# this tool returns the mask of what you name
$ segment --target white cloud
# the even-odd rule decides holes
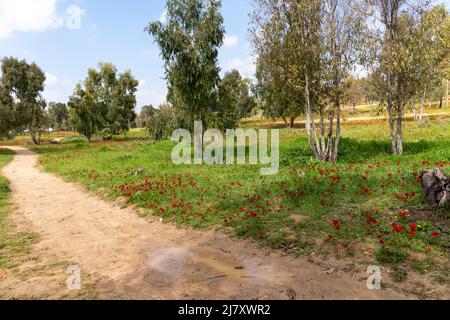
[[[163,24],[165,24],[167,21],[167,17],[168,11],[166,10],[164,10],[161,15],[159,19],[159,21]]]
[[[61,27],[72,22],[75,16],[81,17],[85,12],[77,6],[68,6],[71,10],[66,17],[59,15],[57,11],[57,4],[62,0],[0,0],[0,38],[7,38],[16,32],[42,32],[49,29]]]
[[[245,61],[239,58],[236,58],[229,61],[225,66],[225,71],[230,71],[234,69],[238,70],[243,77],[252,79],[255,77],[256,67],[256,59],[254,56],[250,56]]]
[[[55,75],[47,72],[46,74],[45,72],[46,80],[45,82],[46,86],[51,86],[57,84],[59,82],[59,78]]]
[[[67,101],[72,92],[75,85],[70,79],[58,76],[50,72],[46,72],[45,75],[46,75],[45,88],[43,95],[47,102],[63,102]]]
[[[224,40],[224,45],[225,47],[230,48],[234,47],[238,44],[239,40],[239,38],[237,36],[225,35]]]
[[[151,85],[147,86],[147,81],[144,79],[140,79],[138,89],[136,96],[137,96],[137,110],[140,110],[141,106],[152,104],[155,108],[162,104],[166,103],[167,90],[164,82],[152,82],[154,88],[149,88]]]
[[[81,28],[81,17],[85,15],[85,11],[78,6],[76,5],[69,5],[66,11],[68,17],[66,21],[66,27],[71,30],[77,30]]]

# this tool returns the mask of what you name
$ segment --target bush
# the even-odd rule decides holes
[[[376,257],[379,263],[400,263],[406,260],[407,256],[405,252],[399,249],[383,247],[383,248],[378,249],[376,253]]]
[[[179,127],[177,116],[175,109],[171,107],[167,106],[163,106],[159,109],[156,109],[153,117],[151,121],[147,124],[147,128],[152,139],[158,141],[168,139],[170,138],[174,130],[178,129]]]
[[[102,140],[103,139],[105,141],[111,141],[113,137],[113,136],[110,129],[108,128],[106,128],[101,131]]]

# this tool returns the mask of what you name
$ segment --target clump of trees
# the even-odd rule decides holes
[[[375,100],[388,110],[392,150],[395,155],[403,154],[403,118],[405,111],[420,97],[423,111],[425,98],[448,74],[450,25],[447,10],[442,6],[430,7],[429,1],[419,0],[412,3],[405,0],[314,0],[306,1],[284,0],[254,0],[256,8],[252,16],[252,31],[253,44],[257,54],[257,84],[255,88],[265,114],[274,118],[283,117],[288,125],[292,126],[296,117],[304,116],[310,148],[315,158],[322,161],[336,162],[339,155],[341,116],[342,106],[346,102],[354,107],[362,101],[364,90],[365,100]],[[362,66],[371,71],[368,77],[363,81],[352,76],[356,69]]]
[[[89,69],[88,74],[85,80],[77,85],[72,96],[70,97],[68,105],[72,112],[74,125],[77,131],[85,136],[89,139],[95,134],[101,133],[105,140],[112,139],[112,135],[128,131],[135,119],[136,115],[134,111],[136,104],[136,94],[138,83],[130,71],[118,74],[116,67],[109,63],[99,63],[99,70]]]
[[[266,114],[291,118],[289,125],[293,125],[293,119],[301,114],[305,116],[307,133],[310,147],[316,159],[324,161],[337,161],[339,152],[341,116],[341,107],[345,97],[346,82],[350,73],[358,60],[357,52],[361,42],[360,37],[363,26],[363,17],[357,10],[363,4],[356,0],[313,0],[309,1],[279,0],[255,0],[257,7],[253,15],[253,42],[258,55],[258,88]]]
[[[430,9],[428,1],[416,1],[413,5],[405,0],[376,0],[370,8],[372,19],[376,22],[367,35],[368,46],[372,51],[366,64],[374,70],[372,78],[378,99],[387,110],[389,116],[390,136],[393,154],[402,155],[404,151],[403,144],[403,118],[405,112],[418,97],[422,97],[422,109],[428,91],[442,79],[442,68],[449,55],[449,29],[448,14],[442,5]]]
[[[154,140],[160,140],[169,139],[174,131],[175,130],[181,127],[180,121],[183,121],[177,114],[177,110],[173,107],[169,105],[162,105],[157,109],[155,109],[151,120],[147,126],[150,136]]]
[[[29,64],[24,60],[20,60],[13,58],[3,58],[1,61],[2,76],[0,80],[0,120],[0,135],[7,136],[17,132],[28,130],[33,144],[40,144],[42,132],[46,130],[46,123],[47,119],[45,111],[46,104],[42,94],[46,77],[44,73],[35,63]]]
[[[156,110],[153,106],[154,105],[146,105],[141,108],[141,110],[139,114],[136,118],[136,123],[137,127],[142,128],[147,128],[148,126],[152,121]]]
[[[50,102],[48,105],[48,110],[47,110],[49,118],[49,127],[57,131],[68,131],[72,130],[71,117],[69,109],[65,103],[60,103]]]

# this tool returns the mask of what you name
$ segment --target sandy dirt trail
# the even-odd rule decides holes
[[[80,266],[83,277],[88,274],[99,299],[348,299],[399,299],[411,298],[387,289],[375,291],[368,290],[364,281],[342,271],[329,274],[324,269],[301,258],[284,255],[280,252],[266,248],[247,240],[232,239],[220,232],[201,232],[186,230],[141,218],[131,209],[121,209],[116,205],[102,200],[88,193],[81,186],[66,182],[54,175],[42,172],[37,166],[38,156],[31,151],[18,147],[9,147],[17,153],[12,161],[2,172],[11,183],[14,208],[13,218],[18,217],[30,224],[33,231],[39,234],[41,241],[32,249],[50,261],[56,259]],[[65,268],[51,275],[37,275],[26,281],[10,281],[7,293],[9,297],[62,298],[70,294],[65,284],[66,274]]]

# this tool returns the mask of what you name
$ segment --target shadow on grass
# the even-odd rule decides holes
[[[391,143],[389,141],[379,140],[372,140],[364,141],[347,138],[341,139],[339,163],[354,163],[369,160],[376,158],[381,158],[392,157]],[[312,154],[308,146],[302,143],[299,147],[282,150],[281,155],[281,165],[306,164],[310,163],[312,160]],[[404,142],[404,156],[418,155],[435,151],[442,150],[442,146],[439,142],[422,140],[415,142]]]

